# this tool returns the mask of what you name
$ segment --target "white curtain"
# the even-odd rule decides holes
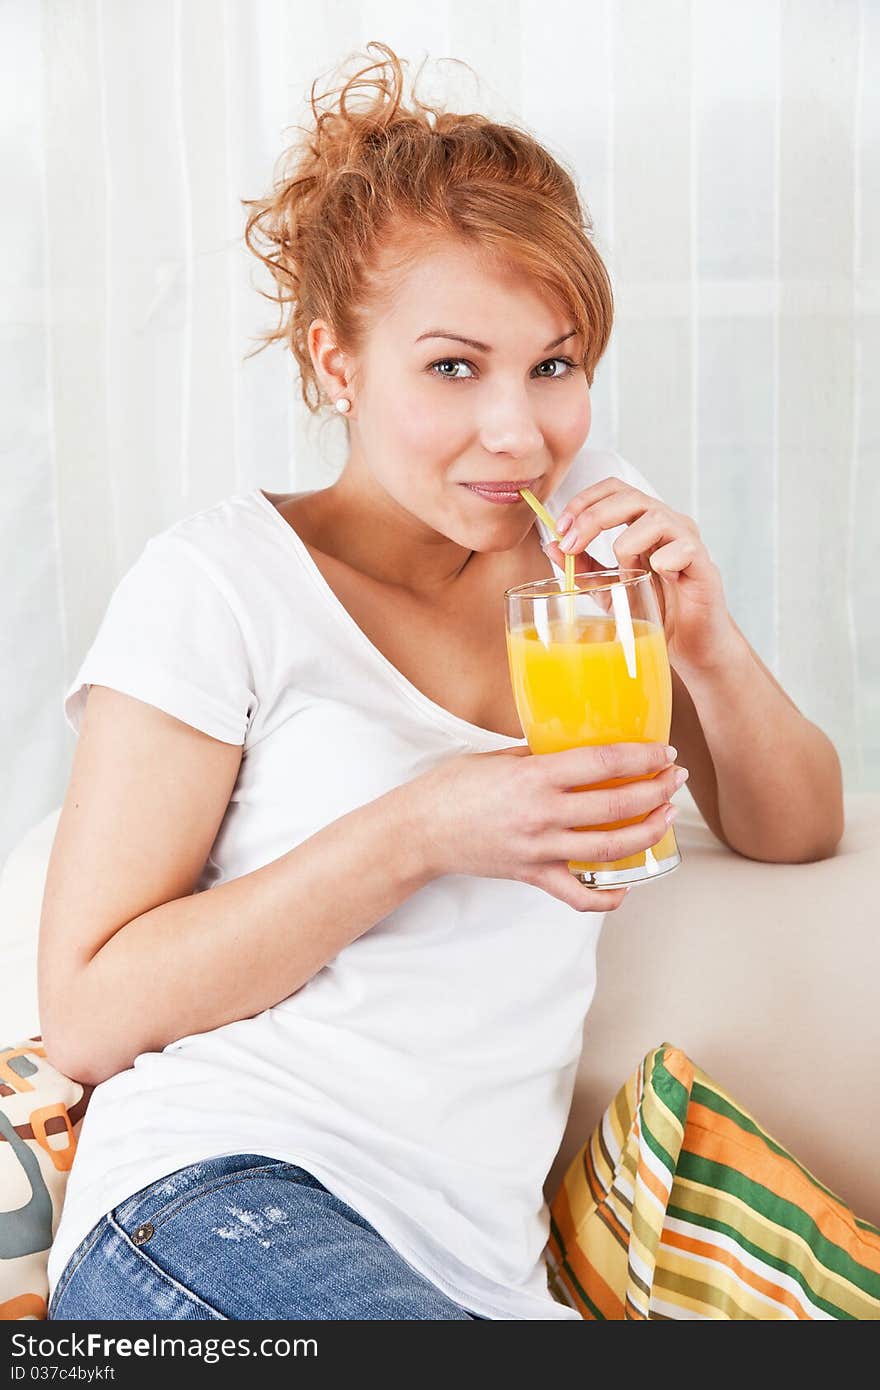
[[[277,346],[245,362],[259,329],[275,322],[275,309],[257,294],[263,271],[242,245],[243,199],[264,193],[293,124],[305,121],[309,83],[376,38],[417,67],[427,57],[422,90],[454,107],[524,122],[574,171],[614,281],[618,314],[611,346],[596,375],[592,442],[627,456],[674,507],[694,517],[722,573],[732,614],[802,710],[831,736],[843,759],[847,791],[880,790],[880,393],[877,388],[880,287],[880,4],[875,0],[453,0],[428,6],[377,0],[0,0],[2,437],[0,652],[4,681],[0,861],[22,834],[62,801],[74,740],[61,715],[61,698],[96,630],[112,588],[152,533],[242,487],[285,491],[328,485],[342,464],[341,421],[320,428],[302,408],[289,357]],[[478,82],[444,58],[470,63]]]

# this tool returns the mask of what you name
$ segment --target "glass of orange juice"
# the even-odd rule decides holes
[[[668,742],[671,728],[672,683],[664,630],[651,575],[648,570],[621,567],[578,574],[566,588],[554,577],[505,590],[505,620],[509,668],[517,711],[531,753],[540,754],[615,742]],[[569,869],[585,886],[608,889],[643,883],[674,870],[682,861],[671,824],[657,845],[623,859],[611,861],[569,861]],[[642,815],[596,827],[578,826],[577,830],[609,830],[647,819]],[[625,784],[634,778],[615,778],[571,789],[579,791]]]

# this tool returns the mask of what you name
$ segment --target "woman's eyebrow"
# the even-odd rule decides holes
[[[417,343],[428,338],[442,338],[460,342],[480,351],[488,353],[493,350],[490,346],[476,340],[440,329],[431,329],[420,335],[415,341]],[[572,330],[547,345],[542,351],[549,351],[576,334],[577,330]]]

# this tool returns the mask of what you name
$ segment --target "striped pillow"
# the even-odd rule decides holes
[[[551,1233],[545,1254],[552,1296],[578,1309],[585,1319],[729,1319],[880,1320],[880,1229],[858,1218],[681,1051],[666,1043],[649,1053],[609,1106],[594,1133],[570,1165],[550,1205]]]

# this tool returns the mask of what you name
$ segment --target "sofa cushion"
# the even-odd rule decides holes
[[[730,1095],[678,1049],[666,1044],[649,1052],[607,1108],[591,1137],[572,1161],[551,1203],[551,1234],[547,1252],[551,1291],[591,1320],[714,1319],[880,1320],[880,1229],[861,1219],[782,1147]]]
[[[48,1062],[39,1035],[0,1047],[0,1320],[46,1319],[48,1288],[47,1267],[50,1248],[58,1223],[82,1121],[93,1088],[66,1077]]]

